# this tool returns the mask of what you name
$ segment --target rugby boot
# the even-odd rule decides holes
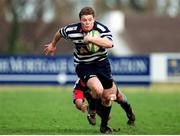
[[[118,102],[124,110],[126,113],[128,119],[127,124],[130,125],[134,125],[135,119],[135,114],[134,114],[130,104],[126,103],[128,102],[124,103],[120,103]]]
[[[100,128],[100,132],[106,134],[110,134],[114,131],[113,130],[111,127],[107,126],[101,126]]]
[[[87,117],[89,124],[94,125],[96,125],[96,113],[90,113],[92,114],[88,114]]]
[[[130,106],[126,114],[128,118],[127,124],[130,125],[134,125],[135,119],[135,114],[133,112],[131,107]]]

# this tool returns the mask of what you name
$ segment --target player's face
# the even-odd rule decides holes
[[[80,23],[81,21],[82,28],[85,32],[89,32],[91,29],[92,31],[92,29],[94,25],[95,17],[92,16],[94,15],[83,15],[82,17],[81,15]]]

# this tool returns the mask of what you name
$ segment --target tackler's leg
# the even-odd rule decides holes
[[[126,96],[121,91],[117,90],[116,98],[117,96],[116,102],[121,105],[121,106],[126,113],[128,119],[127,124],[130,125],[134,125],[135,119],[135,115],[130,104],[129,104]]]

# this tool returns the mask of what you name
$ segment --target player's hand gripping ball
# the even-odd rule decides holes
[[[91,43],[88,43],[87,48],[89,51],[89,52],[94,53],[96,52],[101,48],[95,44]],[[91,30],[93,31],[88,32],[88,35],[94,37],[100,37],[100,33],[96,30]]]

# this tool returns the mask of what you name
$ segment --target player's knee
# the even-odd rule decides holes
[[[124,100],[122,95],[117,95],[117,101],[119,102],[123,102]]]
[[[107,107],[111,106],[112,104],[111,100],[106,99],[102,98],[101,101],[102,99],[102,105],[106,106]]]
[[[104,99],[109,101],[113,101],[117,99],[116,96],[116,92],[115,94],[114,90],[110,89],[106,89],[103,93],[103,97]]]
[[[126,101],[126,96],[124,94],[120,93],[117,95],[117,100],[118,102],[122,102]]]

